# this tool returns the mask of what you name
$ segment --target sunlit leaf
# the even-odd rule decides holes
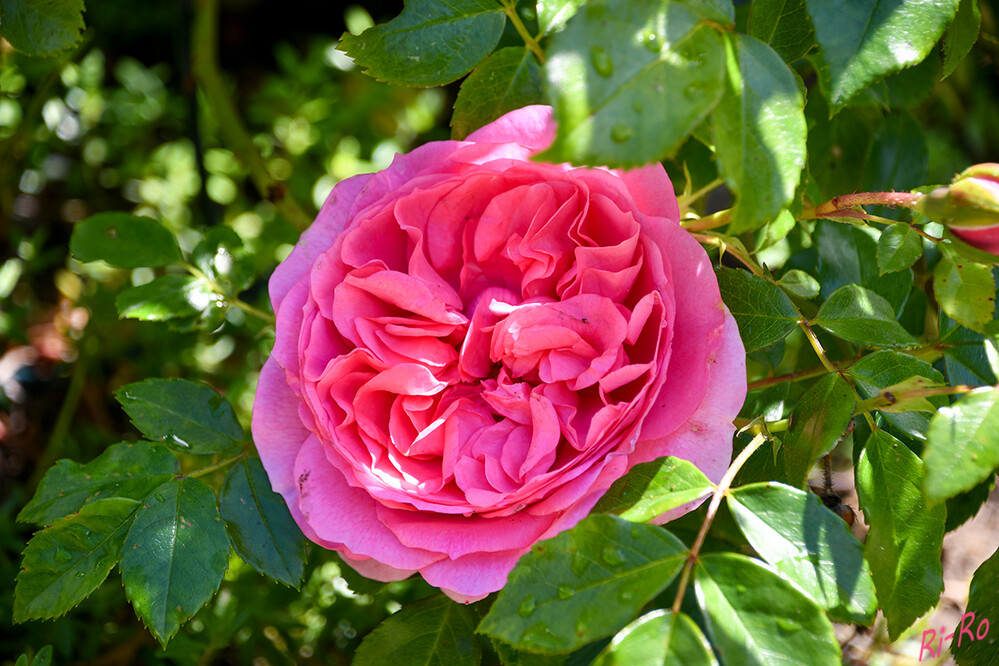
[[[453,139],[463,139],[474,131],[512,110],[544,101],[542,71],[531,51],[525,47],[507,47],[492,54],[469,75],[462,84],[457,97],[451,121]]]
[[[875,430],[868,440],[855,469],[857,487],[866,522],[870,527],[864,548],[865,557],[870,565],[879,604],[887,619],[889,634],[893,641],[921,615],[937,604],[943,588],[941,556],[946,510],[943,504],[930,508],[920,487],[924,464],[906,446],[882,430]]]
[[[957,257],[945,250],[934,271],[934,293],[941,307],[946,314],[965,327],[980,332],[993,319],[995,308],[996,287],[991,267]]]
[[[479,631],[520,649],[540,653],[568,652],[602,637],[611,635],[634,618],[640,608],[669,584],[682,567],[687,552],[682,543],[667,531],[655,526],[634,524],[613,516],[592,515],[579,523],[575,528],[534,546],[511,573],[508,581],[479,627]]]
[[[555,144],[540,157],[549,161],[618,166],[639,166],[673,153],[720,100],[724,83],[724,48],[717,29],[703,22],[696,10],[677,2],[637,0],[599,0],[585,4],[569,21],[564,31],[554,34],[545,66],[558,128]]]
[[[794,62],[805,55],[815,44],[815,35],[808,16],[804,0],[754,0],[748,24],[748,34],[768,44],[788,63]]]
[[[879,295],[860,286],[851,284],[842,287],[833,292],[823,304],[815,319],[815,323],[838,337],[863,345],[886,347],[910,347],[918,345],[918,341],[897,322],[891,305]]]
[[[214,492],[198,479],[187,478],[162,484],[150,494],[138,510],[125,541],[120,564],[125,591],[138,616],[163,646],[175,635],[182,625],[208,601],[217,589],[227,568],[229,544],[218,510]]]
[[[436,86],[452,82],[470,71],[491,52],[502,34],[506,19],[501,6],[492,0],[451,0],[446,3],[433,0],[409,0],[401,14],[391,21],[370,28],[360,35],[344,34],[340,41],[340,47],[356,60],[365,73],[381,81],[413,86]]]
[[[18,521],[45,524],[79,510],[87,503],[111,497],[121,497],[139,500],[143,498],[153,489],[179,473],[179,464],[175,455],[161,445],[149,442],[130,443],[124,442],[112,445],[91,462],[84,464],[65,459],[59,461],[46,472],[33,498],[18,515]]]
[[[965,396],[949,407],[942,407],[937,415],[931,419],[923,459],[926,468],[925,487],[927,495],[936,500],[945,499],[971,489],[994,473],[999,464],[999,389],[992,388],[978,390]]]
[[[781,58],[767,45],[752,37],[735,33],[726,42],[727,72],[725,92],[713,115],[715,143],[721,170],[730,189],[738,195],[729,231],[734,234],[757,228],[776,217],[792,200],[805,163],[806,127],[803,109],[804,103],[793,73]]]
[[[81,34],[85,27],[83,16],[84,6],[83,0],[0,0],[0,33],[14,48],[31,56],[52,56],[76,46],[81,41]]]
[[[719,268],[716,272],[722,297],[737,323],[746,351],[749,352],[768,347],[784,339],[796,325],[799,318],[798,313],[789,299],[778,287],[741,269]]]
[[[14,618],[17,623],[32,619],[45,619],[58,617],[90,595],[107,577],[118,561],[133,515],[141,503],[135,500],[117,497],[94,501],[81,508],[77,513],[55,520],[51,526],[37,533],[28,543],[14,592]]]
[[[846,432],[853,414],[855,401],[849,386],[839,374],[829,374],[814,384],[798,402],[792,411],[790,425],[782,447],[785,471],[789,484],[796,487],[803,487],[816,460],[829,451]]]
[[[593,509],[593,513],[614,513],[632,522],[647,522],[671,510],[703,497],[712,489],[711,483],[698,468],[686,460],[674,457],[668,457],[636,465],[612,485]]]
[[[825,506],[815,494],[779,484],[761,483],[733,489],[727,497],[730,510],[754,549],[783,576],[797,585],[838,621],[869,625],[873,620],[877,605],[873,583],[862,553],[862,544],[852,534],[844,521]]]
[[[242,559],[259,571],[284,584],[295,587],[301,582],[306,554],[306,539],[294,521],[283,499],[271,490],[270,481],[257,457],[240,460],[230,470],[224,483],[220,498],[220,512],[235,550]]]
[[[849,372],[860,395],[867,400],[879,394],[882,390],[916,376],[925,378],[934,383],[944,383],[944,376],[929,364],[913,356],[892,350],[882,350],[868,355],[850,367]],[[883,409],[882,414],[890,423],[907,434],[920,439],[925,439],[930,416],[916,412],[897,413]],[[934,409],[948,403],[945,396],[932,396],[927,399]]]
[[[138,217],[125,213],[109,212],[94,215],[76,224],[73,228],[70,244],[71,253],[82,262],[102,260],[113,266],[124,268],[153,267],[162,266],[180,261],[182,256],[172,233],[157,221],[147,217]]]
[[[744,556],[733,553],[710,553],[700,557],[695,572],[695,588],[699,607],[704,615],[709,636],[722,662],[726,664],[808,664],[812,666],[840,666],[840,650],[831,624],[818,605],[772,570]]]
[[[912,227],[905,223],[899,223],[891,226],[882,233],[879,239],[877,247],[877,256],[879,272],[882,275],[906,269],[922,256],[923,252],[921,237]]]
[[[162,441],[175,450],[190,453],[206,454],[231,452],[239,448],[243,440],[243,432],[231,405],[220,395],[207,385],[180,379],[163,379],[155,378],[127,385],[115,391],[115,396],[136,427],[147,437]]]
[[[631,666],[641,664],[651,664],[697,666],[717,666],[717,661],[706,638],[696,624],[685,613],[673,614],[670,610],[658,609],[643,616],[633,622],[615,636],[611,642],[592,663],[592,666]]]
[[[950,76],[969,53],[978,39],[981,23],[981,13],[978,5],[980,0],[960,0],[957,14],[944,36],[943,43],[944,65],[943,78]]]
[[[358,648],[352,664],[356,666],[381,666],[391,664],[437,664],[441,666],[477,666],[481,659],[481,647],[475,633],[477,617],[470,608],[439,595],[413,603],[392,615],[365,637]]]

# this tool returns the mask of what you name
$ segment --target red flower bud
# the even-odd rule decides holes
[[[928,217],[947,226],[956,236],[970,245],[994,254],[999,254],[999,163],[985,163],[970,167],[956,176],[950,186],[934,189],[922,199],[918,209]]]

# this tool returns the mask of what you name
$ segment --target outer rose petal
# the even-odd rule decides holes
[[[999,225],[994,226],[974,228],[967,228],[949,227],[951,232],[966,243],[974,247],[990,253],[999,255]]]
[[[278,328],[275,349],[261,372],[252,427],[262,462],[307,538],[339,554],[363,575],[387,582],[418,572],[454,600],[471,602],[501,588],[518,559],[537,541],[557,535],[582,520],[611,484],[635,464],[670,454],[689,459],[717,481],[731,460],[732,420],[745,398],[745,357],[734,321],[725,309],[706,253],[678,224],[679,212],[668,176],[660,164],[625,172],[533,163],[529,159],[552,144],[555,128],[549,107],[534,106],[512,112],[460,141],[433,142],[401,156],[380,173],[355,177],[337,184],[315,222],[271,279],[270,291]],[[405,403],[428,408],[453,385],[473,409],[485,409],[478,392],[489,381],[494,395],[501,376],[559,398],[541,413],[515,399],[497,413],[476,415],[461,438],[413,440],[415,433],[439,416],[419,416],[408,426],[402,412],[388,406],[399,395],[383,386],[374,398],[363,398],[400,371],[399,362],[371,368],[354,409],[330,409],[334,388],[318,380],[359,345],[359,328],[400,350],[438,349],[443,340],[461,353],[471,318],[482,354],[461,366],[447,367],[449,354],[406,356],[433,369],[433,383]],[[598,373],[613,363],[633,363],[600,394],[617,403],[605,408],[594,402],[597,386],[588,382],[574,389],[560,383],[584,367],[574,356],[604,337],[569,337],[575,322],[599,319],[590,301],[597,294],[644,321],[652,301],[667,324],[646,334],[638,323],[627,339],[641,362],[612,347],[620,342],[599,342]],[[529,299],[566,300],[581,296],[546,326],[566,339],[544,339],[538,330],[515,333],[510,309]],[[376,288],[388,275],[368,280],[367,296],[335,302],[338,285],[370,277],[388,266],[406,273],[387,291]],[[520,418],[510,440],[477,438],[477,428],[494,427],[493,419]],[[470,492],[501,502],[493,507],[473,501],[452,471],[469,469]],[[432,312],[408,295],[429,290],[443,297]],[[590,431],[584,442],[573,429],[560,444],[556,441],[577,416]],[[612,425],[620,404],[641,405],[630,421]],[[491,345],[494,330],[510,335],[510,345]],[[672,518],[698,505],[695,501],[660,518]],[[619,223],[593,227],[589,217]],[[572,284],[572,291],[551,293],[558,284]],[[528,293],[516,285],[530,273]],[[366,440],[346,430],[364,427]],[[500,360],[489,355],[496,349],[507,349]],[[392,429],[380,420],[392,413]]]

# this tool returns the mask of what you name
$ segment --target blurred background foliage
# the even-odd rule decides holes
[[[266,278],[297,240],[298,231],[252,183],[247,169],[225,143],[191,76],[190,35],[196,0],[142,4],[90,0],[85,17],[88,27],[80,46],[56,58],[29,58],[0,43],[0,560],[0,664],[12,664],[18,655],[52,643],[56,663],[346,664],[362,636],[400,606],[434,591],[418,579],[384,586],[357,577],[332,554],[313,548],[301,591],[274,584],[233,557],[221,591],[163,651],[140,625],[118,585],[104,585],[72,613],[55,621],[11,625],[13,583],[31,526],[13,521],[44,472],[59,457],[90,461],[110,443],[138,436],[110,395],[117,387],[149,376],[204,379],[228,397],[247,428],[257,372],[274,340],[259,320],[233,307],[221,319],[188,330],[118,318],[113,300],[122,287],[147,283],[166,269],[125,270],[67,259],[71,225],[95,212],[121,210],[158,218],[176,234],[186,253],[195,248],[205,227],[224,225],[240,237],[253,277],[241,300],[267,311]],[[336,22],[319,21],[315,6],[296,0],[276,4],[262,0],[227,0],[219,20],[219,58],[229,92],[282,196],[294,201],[311,219],[336,181],[387,166],[395,153],[450,136],[448,121],[458,84],[441,89],[411,89],[380,84],[360,74],[335,44],[344,29],[355,33],[401,12],[402,1],[349,6]],[[813,184],[824,197],[852,191],[943,182],[968,165],[999,156],[996,11],[983,2],[983,38],[951,77],[940,82],[938,56],[902,75],[938,80],[929,95],[904,100],[905,82],[876,86],[830,121],[821,95],[810,96],[806,114],[812,124],[829,124],[818,145],[808,146]],[[679,191],[688,173],[694,190],[718,177],[710,151],[692,139],[667,166]],[[792,235],[771,254],[772,267],[800,250],[806,236]],[[920,137],[899,146],[893,136]]]

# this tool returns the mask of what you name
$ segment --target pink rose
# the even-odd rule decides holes
[[[383,172],[353,177],[338,184],[290,256],[275,271],[268,287],[277,318],[276,344],[260,375],[251,427],[264,467],[304,533],[317,544],[336,551],[363,575],[388,582],[417,573],[455,599],[469,602],[501,588],[516,562],[536,542],[569,529],[585,516],[609,486],[633,465],[669,455],[688,459],[717,481],[731,460],[733,420],[746,394],[744,350],[734,321],[723,304],[706,252],[678,224],[678,208],[669,179],[660,164],[625,172],[531,162],[530,158],[551,144],[555,131],[549,108],[536,106],[513,111],[461,141],[430,143],[399,157]]]

